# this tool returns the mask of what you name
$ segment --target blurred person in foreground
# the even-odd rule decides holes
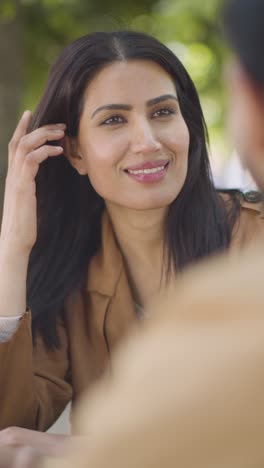
[[[263,242],[244,254],[240,259],[231,257],[211,261],[185,274],[173,290],[152,307],[156,313],[146,326],[119,351],[114,362],[112,379],[106,378],[84,399],[75,416],[75,431],[85,437],[72,443],[72,448],[64,459],[47,460],[46,467],[137,468],[179,467],[184,468],[214,468],[259,467],[264,465],[263,433],[264,429],[264,376],[263,372],[264,344],[264,299],[262,294],[264,264]],[[236,57],[228,73],[228,85],[230,89],[230,125],[239,154],[243,155],[244,164],[249,167],[259,187],[264,188],[264,62],[261,49],[264,39],[264,0],[234,0],[227,3],[224,12],[225,31]]]

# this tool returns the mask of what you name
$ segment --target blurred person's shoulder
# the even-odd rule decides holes
[[[248,212],[251,214],[252,211],[260,215],[264,216],[264,199],[263,195],[260,191],[254,190],[246,191],[244,192],[238,189],[216,189],[221,199],[223,200],[227,207],[235,204],[240,207],[242,212]]]
[[[224,201],[227,212],[233,226],[232,233],[232,247],[239,248],[246,246],[246,247],[256,243],[259,239],[264,237],[264,200],[263,195],[261,192],[254,190],[244,192],[234,189],[229,189],[227,190],[219,190],[218,192],[223,201]]]

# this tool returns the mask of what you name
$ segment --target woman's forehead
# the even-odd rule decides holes
[[[89,84],[85,92],[85,102],[92,104],[99,101],[102,102],[106,100],[110,102],[117,100],[121,102],[125,99],[133,100],[138,99],[147,101],[163,94],[173,94],[177,96],[174,82],[171,76],[158,64],[152,61],[142,60],[130,60],[128,61],[113,62],[102,69]]]

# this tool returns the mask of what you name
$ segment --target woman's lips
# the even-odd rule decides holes
[[[127,171],[133,171],[146,169],[150,169],[159,167],[167,165],[169,161],[167,160],[169,159],[164,160],[162,159],[158,159],[160,160],[146,161],[144,162],[136,165],[130,166],[125,169]]]
[[[157,182],[163,179],[166,174],[169,163],[168,161],[154,161],[156,162],[151,162],[136,166],[130,168],[125,171],[130,177],[139,182],[144,183],[150,183]]]

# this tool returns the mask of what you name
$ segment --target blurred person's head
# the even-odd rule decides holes
[[[229,125],[238,151],[245,165],[250,171],[260,187],[264,189],[264,58],[263,54],[264,36],[264,0],[230,0],[225,3],[223,15],[225,34],[234,53],[234,57],[229,67],[229,71],[226,76],[229,90]]]

